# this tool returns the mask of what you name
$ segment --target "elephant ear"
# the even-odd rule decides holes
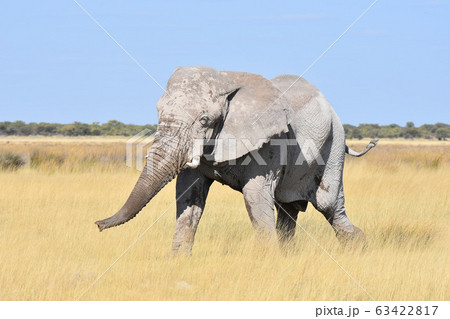
[[[222,72],[224,81],[226,82],[228,95],[228,106],[226,114],[224,116],[223,125],[216,135],[213,154],[214,161],[218,163],[222,162],[231,161],[243,156],[248,153],[258,149],[272,137],[288,131],[288,123],[287,116],[289,107],[286,100],[281,93],[270,81],[259,75],[249,73],[235,72],[228,72]]]

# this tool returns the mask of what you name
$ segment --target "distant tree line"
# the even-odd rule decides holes
[[[148,129],[152,132],[156,131],[157,125],[143,125],[125,124],[116,120],[112,120],[108,122],[101,124],[97,122],[90,124],[75,122],[71,124],[43,123],[45,122],[37,123],[34,122],[26,123],[22,121],[8,122],[0,122],[0,135],[37,136],[50,136],[54,135],[65,136],[132,136],[138,133],[144,129]],[[450,138],[450,125],[442,123],[430,124],[426,124],[416,127],[413,122],[407,122],[405,128],[396,124],[385,125],[371,124],[361,124],[357,126],[344,124],[345,133],[347,138],[359,139],[366,138],[403,138],[407,139],[420,138],[444,140]]]
[[[22,121],[8,122],[0,122],[0,135],[36,136],[86,136],[132,136],[138,133],[144,129],[148,129],[152,132],[156,132],[157,125],[143,125],[125,124],[116,120],[112,120],[108,122],[101,124],[97,122],[90,124],[75,122],[71,124],[45,123],[46,122],[36,123],[35,122],[27,123]]]
[[[385,125],[371,124],[361,124],[357,126],[346,124],[343,125],[345,130],[346,138],[360,139],[368,137],[371,138],[403,138],[408,139],[419,138],[432,139],[445,140],[450,137],[450,125],[442,123],[430,124],[426,124],[416,127],[413,122],[407,122],[405,127],[402,127],[396,124]]]

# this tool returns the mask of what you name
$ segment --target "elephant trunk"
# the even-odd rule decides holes
[[[184,152],[179,147],[181,143],[172,141],[155,141],[148,153],[146,164],[137,182],[128,199],[121,209],[114,215],[106,219],[98,221],[96,223],[100,231],[112,227],[120,225],[134,218],[160,190],[176,176],[181,170],[186,162]]]

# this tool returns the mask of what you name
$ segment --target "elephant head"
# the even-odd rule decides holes
[[[288,131],[288,106],[280,91],[268,80],[259,75],[240,72],[219,71],[208,67],[178,67],[167,82],[167,89],[157,104],[159,122],[155,140],[148,153],[146,165],[128,199],[122,208],[112,217],[96,222],[100,230],[122,224],[135,217],[142,208],[170,181],[183,169],[197,168],[206,148],[198,145],[198,141],[203,141],[212,146],[208,156],[218,163],[233,160],[259,148],[273,136]]]

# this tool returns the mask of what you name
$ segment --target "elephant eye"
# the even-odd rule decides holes
[[[201,117],[200,120],[199,120],[202,125],[207,125],[209,121],[209,120],[208,116],[205,115]]]

